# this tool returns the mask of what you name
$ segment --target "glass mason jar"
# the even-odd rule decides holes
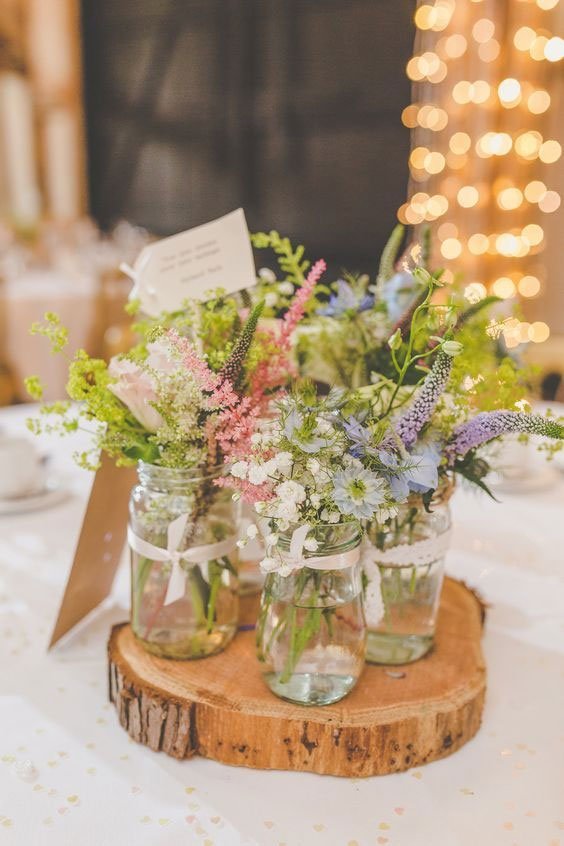
[[[373,663],[388,664],[403,664],[418,660],[432,648],[444,572],[444,562],[450,539],[451,518],[448,501],[453,487],[449,485],[438,491],[427,512],[419,496],[414,495],[400,507],[397,516],[382,524],[371,523],[366,526],[362,565],[365,584],[365,607],[368,631],[366,660]]]
[[[293,530],[280,534],[274,556],[298,566],[288,575],[273,572],[267,574],[257,626],[257,651],[264,678],[273,693],[286,700],[305,705],[326,705],[340,700],[354,687],[363,669],[366,643],[366,629],[363,609],[360,552],[361,529],[357,524],[321,525],[311,529],[307,538],[314,538],[319,545],[315,552],[303,551],[297,561],[289,559]]]
[[[159,467],[140,462],[138,466],[139,483],[132,491],[130,502],[129,544],[131,551],[131,625],[136,638],[151,653],[165,658],[188,659],[208,656],[223,650],[236,633],[238,621],[237,537],[238,509],[229,490],[214,485],[214,479],[223,473],[220,467],[210,476],[199,476],[194,471]]]

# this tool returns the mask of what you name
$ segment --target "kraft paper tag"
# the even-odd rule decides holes
[[[218,286],[230,293],[256,285],[256,271],[244,212],[241,208],[216,220],[148,245],[141,251],[132,268],[122,264],[122,270],[134,279],[134,287],[130,298],[140,300],[142,311],[150,316],[155,317],[162,313],[178,310],[186,299],[204,299],[205,293]]]
[[[49,644],[49,650],[67,633],[100,604],[110,593],[126,541],[129,496],[136,479],[135,468],[118,468],[111,459],[103,454],[100,467],[95,476],[83,523],[59,612]]]

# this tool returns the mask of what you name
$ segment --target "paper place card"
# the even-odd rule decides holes
[[[244,212],[241,208],[218,219],[146,246],[139,255],[132,269],[122,264],[122,270],[134,279],[134,287],[130,296],[140,301],[143,313],[155,317],[162,313],[178,310],[184,300],[189,298],[201,300],[210,289],[221,287],[230,293],[256,285],[256,275],[253,256]]]
[[[136,479],[135,468],[127,467],[117,468],[111,459],[103,454],[100,468],[96,473],[73,561],[58,615],[49,645],[50,649],[110,594],[126,541],[129,496]]]

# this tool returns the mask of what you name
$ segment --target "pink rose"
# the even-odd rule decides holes
[[[155,379],[138,365],[125,358],[113,357],[110,362],[108,372],[116,381],[109,385],[109,389],[124,403],[144,428],[151,432],[155,432],[164,422],[161,416],[152,404],[157,400],[156,385]]]

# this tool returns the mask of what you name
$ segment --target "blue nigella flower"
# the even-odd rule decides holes
[[[379,458],[387,469],[385,473],[393,495],[396,500],[401,501],[406,500],[410,492],[421,493],[436,489],[438,482],[438,468],[441,458],[441,453],[434,443],[422,444],[403,461],[393,454],[383,450],[379,451]]]
[[[361,312],[372,308],[374,301],[374,296],[367,294],[357,294],[351,285],[344,280],[340,279],[336,282],[337,290],[337,294],[331,294],[328,304],[318,309],[316,313],[322,316],[339,317],[349,311]]]
[[[353,457],[357,458],[369,454],[376,455],[378,451],[371,445],[372,437],[369,429],[363,426],[357,418],[352,416],[343,423],[343,427],[349,439],[352,443],[348,451]]]
[[[342,514],[351,515],[358,519],[371,519],[378,507],[385,502],[385,481],[373,472],[357,465],[336,471],[333,481],[333,500]]]
[[[309,454],[317,453],[321,449],[329,445],[327,438],[311,435],[306,438],[300,431],[303,424],[303,418],[296,409],[292,409],[287,416],[284,425],[284,432],[288,440],[295,444],[303,452]]]

